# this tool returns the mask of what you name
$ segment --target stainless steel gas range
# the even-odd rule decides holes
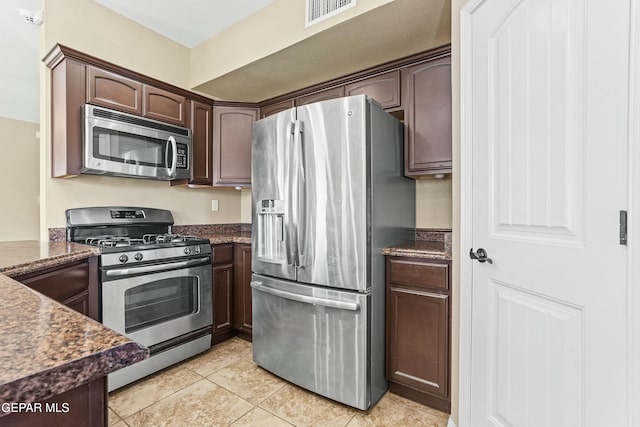
[[[209,240],[196,237],[173,234],[171,229],[174,222],[171,212],[166,210],[134,207],[92,207],[66,210],[67,240],[101,247],[100,266],[100,318],[103,324],[149,348],[151,353],[151,358],[109,374],[109,392],[143,377],[208,349],[211,343],[212,307],[212,254]]]

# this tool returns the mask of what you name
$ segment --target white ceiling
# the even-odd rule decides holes
[[[0,57],[4,58],[4,62],[0,68],[0,117],[6,117],[35,123],[39,123],[39,99],[40,27],[27,23],[19,14],[19,8],[34,11],[40,8],[41,0],[0,0]],[[185,0],[181,1],[169,0],[94,0],[97,2],[133,20],[146,27],[188,47],[192,47],[209,38],[271,3],[274,0]]]
[[[132,20],[185,46],[190,48],[210,38],[235,23],[240,21],[271,3],[274,0],[185,0],[181,1],[169,0],[94,0],[97,2]]]

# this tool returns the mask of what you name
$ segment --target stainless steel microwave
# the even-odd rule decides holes
[[[192,138],[190,129],[177,126],[89,104],[82,106],[84,143],[83,148],[83,162],[82,173],[108,175],[163,180],[192,179]]]

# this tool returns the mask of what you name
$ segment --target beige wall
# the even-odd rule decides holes
[[[452,229],[452,180],[449,174],[445,178],[437,179],[430,178],[417,180],[416,185],[416,228],[423,228]]]
[[[108,177],[81,176],[69,179],[50,179],[50,82],[48,69],[42,64],[41,75],[41,138],[43,142],[41,152],[41,225],[40,240],[48,240],[48,227],[64,227],[64,210],[70,207],[123,204],[170,209],[174,213],[176,224],[233,223],[240,221],[240,193],[235,191],[180,188],[171,188],[167,182]],[[46,21],[41,30],[41,57],[45,55],[55,44],[59,43],[180,87],[189,88],[189,49],[143,27],[117,14],[93,1],[83,0],[44,0]],[[211,212],[211,199],[219,199],[219,212]]]
[[[298,89],[345,75],[392,60],[446,44],[450,41],[450,0],[405,0],[357,2],[356,6],[308,28],[304,28],[304,2],[297,0],[277,0],[271,5],[193,49],[191,57],[191,83],[194,88],[219,99],[258,102]]]
[[[42,27],[44,34],[41,47],[43,55],[59,43],[166,82],[185,88],[189,88],[189,49],[134,22],[91,0],[43,0],[46,19]]]
[[[241,216],[240,223],[252,223],[252,204],[251,189],[242,190],[241,199]]]
[[[39,240],[39,142],[36,134],[39,130],[39,124],[0,117],[0,132],[2,136],[0,143],[0,174],[0,196],[3,202],[0,211],[0,241],[23,240]]]
[[[385,4],[394,0],[372,0],[356,2],[355,6],[333,17],[306,28],[303,18],[305,14],[305,2],[298,0],[276,0],[269,5],[210,39],[193,48],[191,54],[191,83],[194,87],[273,54],[331,27]]]

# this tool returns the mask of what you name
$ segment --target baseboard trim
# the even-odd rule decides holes
[[[448,421],[447,427],[457,427],[455,423],[451,417],[450,417]]]

